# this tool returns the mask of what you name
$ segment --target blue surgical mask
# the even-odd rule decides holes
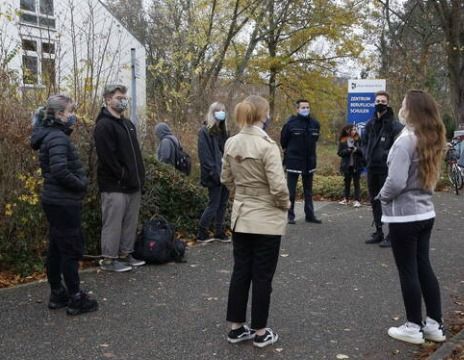
[[[77,123],[77,119],[76,115],[72,114],[74,115],[69,115],[67,118],[66,126],[71,127]]]
[[[310,109],[303,109],[298,112],[299,114],[300,115],[304,117],[308,117],[310,113]]]
[[[226,112],[224,111],[215,111],[214,114],[215,119],[219,121],[224,121],[226,118]]]

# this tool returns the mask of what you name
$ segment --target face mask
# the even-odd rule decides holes
[[[119,113],[120,113],[124,112],[127,108],[128,104],[128,100],[126,99],[122,99],[118,101],[115,106],[112,107],[113,109]]]
[[[298,114],[304,117],[308,117],[310,113],[310,109],[301,109],[303,110],[299,110]]]
[[[76,124],[77,120],[77,119],[76,115],[69,115],[67,118],[66,126],[71,127]]]
[[[265,132],[267,128],[268,129],[270,125],[271,121],[271,120],[270,116],[267,116],[265,121],[263,123],[263,129]]]
[[[224,121],[226,119],[226,115],[225,111],[216,111],[215,113],[214,111],[214,116],[216,120],[220,121]]]
[[[405,116],[404,115],[403,107],[402,109],[401,107],[398,113],[398,118],[399,122],[403,125],[406,125],[407,121]]]
[[[375,104],[375,111],[378,113],[382,113],[386,110],[388,106],[386,104],[378,103],[380,104]]]

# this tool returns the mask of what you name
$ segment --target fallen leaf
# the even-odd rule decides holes
[[[278,352],[282,352],[283,350],[283,348],[276,348],[275,350]]]
[[[286,257],[290,256],[287,254],[281,254],[280,256],[285,258]]]
[[[349,359],[349,356],[348,356],[344,354],[337,354],[336,357],[338,359]]]

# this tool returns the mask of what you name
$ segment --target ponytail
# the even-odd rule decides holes
[[[251,95],[241,102],[236,105],[235,109],[235,113],[236,121],[240,127],[250,126],[260,121],[262,121],[267,117],[269,110],[269,105],[268,101],[264,98],[260,96],[255,95]]]

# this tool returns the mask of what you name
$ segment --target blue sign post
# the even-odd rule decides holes
[[[348,81],[348,99],[347,122],[355,124],[361,130],[365,125],[374,115],[375,99],[375,93],[378,91],[385,90],[386,86],[386,80],[369,80],[363,79],[359,80],[353,79]]]

